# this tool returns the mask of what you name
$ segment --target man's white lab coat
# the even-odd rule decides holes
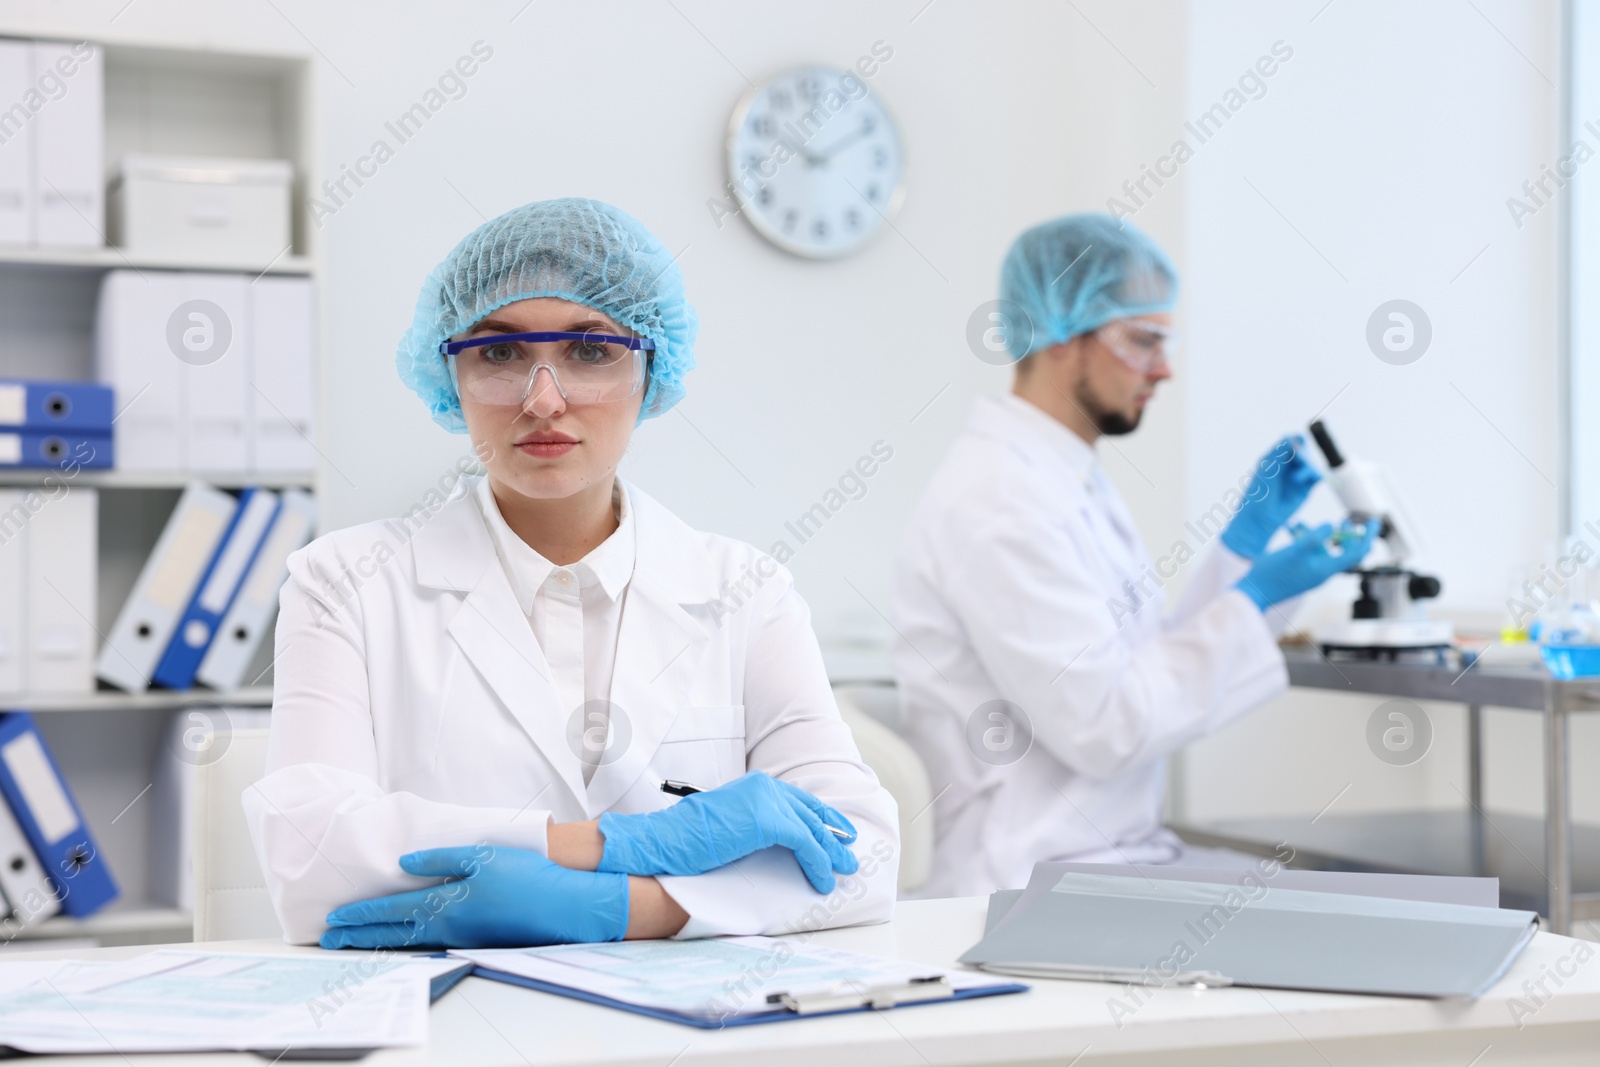
[[[1191,525],[1188,548],[1200,556],[1187,564],[1171,553],[1157,570],[1121,498],[1100,468],[1092,448],[1069,429],[1019,397],[983,398],[914,512],[894,581],[894,670],[900,687],[904,729],[927,763],[936,795],[936,853],[932,876],[919,896],[965,895],[1023,886],[1037,860],[1069,858],[1105,862],[1162,862],[1176,859],[1182,843],[1161,826],[1165,757],[1186,743],[1220,727],[1286,688],[1288,676],[1268,618],[1234,586],[1249,564],[1220,545],[1201,553],[1196,532],[1212,540],[1218,529]],[[1161,586],[1181,565],[1195,568],[1178,609],[1166,616]]]

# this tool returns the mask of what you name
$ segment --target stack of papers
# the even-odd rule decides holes
[[[161,1051],[362,1049],[421,1045],[426,1041],[431,979],[462,966],[451,959],[349,953],[343,956],[227,954],[159,950],[125,961],[94,963],[75,961],[24,961],[0,963],[0,1046],[31,1053],[124,1053]]]

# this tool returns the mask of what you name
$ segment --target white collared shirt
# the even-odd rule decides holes
[[[636,546],[632,513],[620,482],[614,485],[612,501],[619,527],[605,540],[572,566],[557,566],[537,552],[510,529],[498,507],[487,477],[476,486],[476,497],[496,551],[522,611],[545,658],[557,694],[571,716],[582,711],[577,730],[568,732],[582,737],[583,778],[587,786],[608,746],[610,692],[624,598],[634,569]]]

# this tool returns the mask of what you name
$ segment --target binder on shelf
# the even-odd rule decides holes
[[[110,435],[115,415],[113,392],[107,386],[93,382],[39,380],[0,378],[0,428],[35,430],[71,430]]]
[[[313,441],[314,394],[312,282],[307,278],[265,276],[250,285],[252,304],[251,312],[252,450],[252,469],[259,471],[296,471],[313,469],[316,459]]]
[[[104,129],[103,50],[86,42],[36,41],[32,43],[32,80],[36,85],[47,76],[64,86],[64,91],[32,115],[34,157],[35,239],[40,247],[100,247],[105,244],[103,143]]]
[[[313,496],[303,491],[291,489],[282,493],[279,510],[229,610],[218,627],[217,634],[200,665],[196,678],[200,683],[215,690],[228,691],[256,681],[245,677],[268,630],[278,603],[278,594],[287,576],[287,557],[310,541],[314,533],[316,506]]]
[[[130,693],[147,690],[157,665],[202,576],[238,506],[233,496],[200,482],[189,482],[117,617],[96,664],[98,677]]]
[[[108,469],[114,466],[114,439],[109,433],[89,433],[71,430],[0,430],[0,469],[42,469],[61,468]]]
[[[56,892],[63,913],[77,917],[90,915],[120,895],[104,856],[99,852],[79,809],[29,713],[16,711],[0,714],[0,790]]]
[[[60,912],[60,901],[24,832],[8,805],[0,803],[0,933],[8,938],[16,932],[15,927],[32,925]]]
[[[33,244],[34,209],[33,184],[33,137],[30,125],[13,117],[8,120],[0,120],[0,244],[24,246]],[[0,99],[10,103],[22,101],[32,87],[32,47],[30,42],[19,40],[0,40]]]
[[[98,493],[94,489],[57,486],[51,489],[0,490],[0,692],[84,692],[94,689],[95,622],[97,599]]]
[[[26,637],[24,602],[26,583],[25,540],[27,523],[31,516],[26,503],[26,491],[0,489],[0,692],[22,692],[25,688]]]
[[[182,273],[111,270],[102,282],[97,306],[95,360],[98,379],[113,388],[123,407],[114,430],[121,469],[239,473],[250,468],[256,401],[261,398],[252,376],[252,307],[255,286],[246,275],[196,272]]]
[[[185,363],[186,470],[194,471],[246,471],[249,465],[250,409],[252,394],[247,324],[251,289],[248,276],[237,274],[187,273],[180,275],[184,289],[182,305],[168,309],[178,317],[177,344],[182,355],[175,357],[169,347],[165,357]],[[170,341],[173,331],[170,324],[163,333]]]
[[[103,279],[97,301],[95,354],[96,374],[101,382],[111,387],[123,406],[113,431],[121,469],[175,471],[186,469],[184,372],[187,368],[168,347],[166,332],[169,318],[184,299],[181,276],[169,272],[112,270]]]
[[[243,491],[229,526],[218,543],[184,612],[175,625],[172,636],[152,676],[153,683],[169,689],[187,689],[193,686],[196,673],[240,587],[241,583],[262,545],[262,541],[279,508],[278,494],[263,489],[251,488]]]
[[[24,685],[29,692],[88,692],[94,689],[94,662],[98,640],[96,631],[98,558],[98,491],[90,488],[62,488],[36,491],[42,499],[37,511],[32,511],[25,530],[27,581],[24,607],[28,647]]]

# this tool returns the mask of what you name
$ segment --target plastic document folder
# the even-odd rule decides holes
[[[215,690],[229,690],[260,681],[260,675],[246,678],[251,662],[269,629],[268,623],[277,609],[279,591],[287,578],[287,557],[310,541],[315,531],[316,504],[314,498],[300,490],[285,490],[274,522],[263,540],[228,612],[217,628],[217,635],[202,659],[195,679]]]
[[[447,958],[370,953],[257,955],[163,950],[116,962],[52,961],[0,962],[0,1048],[6,1052],[120,1054],[147,1052],[256,1051],[268,1059],[356,1059],[376,1047],[419,1046],[427,1041],[429,1004],[470,970]]]
[[[266,489],[248,488],[242,492],[237,508],[183,614],[174,627],[173,634],[152,675],[152,683],[170,689],[187,689],[193,686],[197,670],[217,634],[219,624],[231,605],[249,568],[260,550],[263,538],[276,516],[279,506],[278,494]]]
[[[456,950],[449,955],[474,962],[474,975],[704,1029],[783,1021],[809,1016],[873,1010],[1026,991],[1027,986],[969,972],[955,971],[800,943],[792,939],[752,936],[688,940],[638,941],[522,949]]]
[[[98,658],[95,669],[100,678],[131,693],[146,690],[161,658],[205,572],[233,520],[239,504],[230,494],[198,482],[191,482],[186,488],[119,613]]]
[[[86,917],[117,898],[120,892],[61,773],[29,713],[18,711],[0,714],[0,797],[10,808],[51,883],[63,913],[77,917]]]
[[[105,140],[104,109],[104,50],[85,42],[33,41],[31,78],[35,86],[52,71],[66,84],[67,90],[38,109],[31,122],[34,160],[34,239],[39,246],[103,247],[105,171],[102,159]]]
[[[115,415],[113,393],[109,387],[95,383],[0,378],[0,426],[39,430],[72,429],[110,435]]]
[[[28,245],[33,243],[34,211],[33,146],[30,132],[13,117],[8,121],[0,121],[0,242],[9,245]],[[34,86],[30,41],[0,39],[0,98],[8,102],[21,101]]]
[[[55,483],[34,489],[0,490],[0,693],[85,692],[94,689],[93,666],[98,638],[94,624],[97,601],[98,490]]]
[[[1191,986],[1244,985],[1335,992],[1441,997],[1477,997],[1501,975],[1538,929],[1535,913],[1463,904],[1284,888],[1262,882],[1209,883],[1068,871],[1041,892],[1025,892],[960,962],[998,973]]]
[[[0,933],[9,938],[14,935],[18,926],[26,926],[59,913],[60,901],[21,827],[6,804],[0,803],[0,898],[0,911]]]
[[[0,468],[26,468],[30,469],[61,468],[76,474],[76,468],[95,469],[109,469],[115,465],[114,439],[110,434],[67,430],[29,430],[0,430]]]

